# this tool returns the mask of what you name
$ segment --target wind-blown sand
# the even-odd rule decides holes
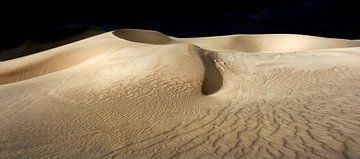
[[[278,34],[270,35],[237,35],[195,38],[175,38],[153,31],[124,29],[102,34],[35,54],[11,60],[0,62],[0,158],[177,158],[360,158],[360,41],[315,37],[311,36]]]

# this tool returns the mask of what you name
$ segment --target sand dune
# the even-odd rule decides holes
[[[124,29],[102,34],[27,56],[0,62],[0,158],[360,158],[360,41],[317,37],[301,35],[238,35],[192,38],[175,38],[155,31]]]

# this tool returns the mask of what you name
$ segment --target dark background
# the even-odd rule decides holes
[[[360,9],[358,1],[334,0],[289,0],[267,1],[206,1],[208,2],[167,1],[159,3],[137,1],[132,2],[128,0],[126,4],[121,1],[113,2],[89,1],[77,4],[67,3],[60,1],[50,1],[45,4],[43,2],[39,4],[15,4],[8,8],[4,5],[1,14],[1,50],[17,47],[21,45],[27,40],[31,39],[52,40],[71,34],[81,32],[90,29],[94,29],[108,31],[121,28],[134,28],[156,30],[172,36],[182,37],[205,36],[233,34],[274,33],[283,33],[304,34],[320,36],[353,39],[360,39]]]

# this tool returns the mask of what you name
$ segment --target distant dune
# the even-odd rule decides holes
[[[168,36],[156,31],[129,29],[122,29],[93,36],[57,47],[26,56],[0,62],[0,158],[120,158],[291,158],[360,158],[360,41],[288,34],[250,35],[237,35],[190,38],[179,38]],[[0,53],[9,57],[17,57],[23,55],[20,48]]]

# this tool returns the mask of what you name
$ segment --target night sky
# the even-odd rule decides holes
[[[78,4],[77,5],[63,4],[59,1],[49,1],[47,7],[41,6],[34,7],[30,6],[22,5],[22,7],[17,6],[13,9],[5,10],[1,11],[1,18],[2,22],[1,29],[1,50],[17,47],[29,39],[47,39],[51,40],[60,38],[66,35],[84,31],[90,29],[94,29],[108,31],[121,28],[132,28],[156,30],[172,36],[183,37],[235,34],[270,33],[285,33],[304,34],[331,37],[354,39],[360,39],[360,9],[359,5],[356,1],[336,0],[289,0],[267,1],[262,2],[256,1],[246,1],[232,2],[219,1],[213,2],[209,1],[202,4],[198,4],[182,1],[168,1],[163,3],[167,6],[138,1],[130,3],[105,3],[89,1],[90,6]],[[140,9],[136,4],[142,4],[146,9]]]

